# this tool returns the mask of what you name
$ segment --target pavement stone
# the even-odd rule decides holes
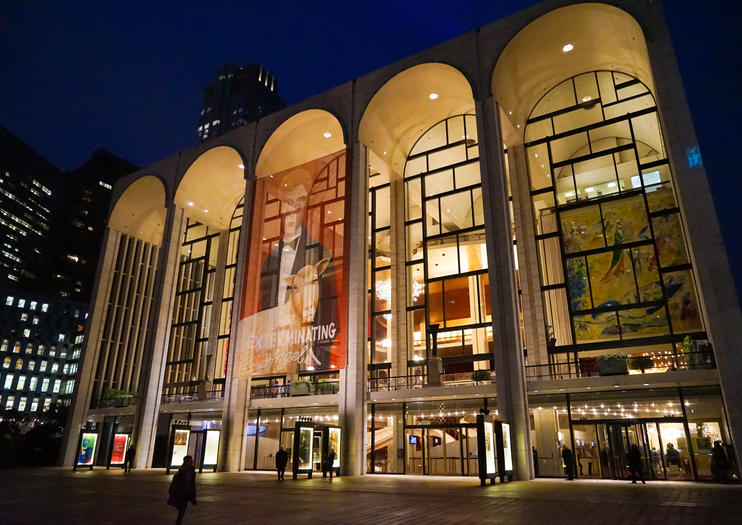
[[[197,475],[198,506],[189,506],[184,523],[329,524],[402,524],[419,523],[442,524],[501,523],[598,524],[629,523],[704,523],[742,524],[742,486],[683,482],[650,482],[644,485],[621,481],[542,479],[480,487],[477,478],[462,478],[374,475],[329,481],[318,477],[278,482],[272,473],[204,473]],[[175,521],[175,509],[164,504],[171,476],[159,469],[125,473],[118,469],[73,472],[68,468],[0,470],[0,524],[98,524],[167,523]]]

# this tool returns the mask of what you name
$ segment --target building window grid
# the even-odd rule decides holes
[[[637,80],[619,82],[614,71],[610,73],[617,100],[607,104],[601,104],[603,97],[585,102],[601,105],[603,120],[555,134],[554,117],[583,109],[586,103],[578,103],[574,77],[570,80],[575,91],[575,105],[531,118],[527,122],[525,132],[527,137],[529,124],[549,119],[551,134],[525,143],[527,156],[535,146],[543,144],[547,145],[549,172],[553,175],[556,168],[570,166],[575,202],[560,203],[557,185],[552,177],[550,186],[533,188],[533,172],[529,164],[532,204],[535,196],[551,194],[557,216],[555,230],[543,234],[541,221],[535,215],[536,243],[552,238],[558,243],[562,266],[558,282],[550,283],[552,276],[543,274],[549,270],[544,251],[539,244],[538,254],[541,261],[539,265],[547,324],[552,318],[546,293],[555,290],[563,290],[570,319],[571,342],[557,345],[552,352],[573,352],[579,349],[588,350],[594,347],[627,347],[640,345],[647,339],[669,342],[677,341],[680,337],[674,329],[663,276],[676,271],[693,270],[689,259],[686,263],[663,266],[656,242],[653,222],[654,218],[676,216],[680,221],[680,211],[673,193],[673,204],[653,210],[648,198],[650,191],[664,188],[673,189],[669,160],[666,156],[661,129],[657,131],[662,151],[654,151],[663,157],[653,161],[642,163],[634,128],[634,119],[647,115],[657,115],[657,109],[652,98],[650,107],[605,119],[605,107],[652,96],[649,90]],[[593,308],[574,310],[570,296],[567,269],[567,261],[583,258],[585,269],[589,272],[587,256],[615,251],[615,247],[608,246],[604,231],[605,246],[599,248],[566,253],[564,247],[561,214],[567,211],[597,206],[600,212],[601,226],[605,224],[603,214],[603,204],[630,198],[639,195],[643,201],[650,238],[638,241],[621,244],[620,249],[628,252],[638,297],[639,286],[636,280],[634,249],[646,246],[652,248],[654,257],[657,262],[657,273],[661,298],[655,301],[643,302],[639,299],[633,303],[600,308],[595,308],[592,286],[587,286]],[[652,308],[659,306],[664,310],[667,323],[667,336],[631,337],[625,338],[621,332],[618,339],[596,343],[578,343],[575,327],[575,316],[613,312],[620,332],[620,312],[638,308]],[[584,199],[578,198],[578,186],[574,166],[579,162],[611,155],[616,179],[616,193]],[[612,124],[624,122],[628,123],[630,143],[612,149],[593,152],[590,131]],[[554,162],[552,151],[553,141],[586,133],[588,154],[575,159]],[[636,163],[640,187],[624,189],[620,180],[616,155],[624,151],[631,151]],[[662,180],[658,183],[646,183],[647,171],[653,168],[667,168],[667,180]],[[640,84],[644,90],[620,99],[619,90]],[[690,332],[694,336],[705,337],[703,330]],[[594,72],[599,94],[602,84],[597,79],[598,72]],[[686,250],[686,239],[682,234],[680,238]]]
[[[387,233],[391,236],[392,231],[391,224],[377,226],[378,206],[390,205],[391,183],[377,185],[369,188],[369,224],[370,229],[368,258],[370,267],[369,272],[370,277],[369,281],[368,300],[371,316],[371,328],[368,335],[368,364],[372,368],[379,363],[391,363],[391,349],[389,327],[389,320],[391,320],[393,299],[391,295],[391,256],[388,263],[379,261],[382,254],[378,236]],[[386,359],[377,359],[377,349],[378,345],[383,349],[385,345],[386,340]],[[387,297],[387,290],[377,290],[377,283],[383,284],[388,280],[389,297]],[[381,281],[381,277],[385,271],[389,273],[388,279]],[[377,309],[377,302],[386,304],[387,308]],[[385,337],[380,337],[381,330],[386,330]],[[378,174],[370,173],[371,180]],[[384,298],[377,297],[380,292]]]

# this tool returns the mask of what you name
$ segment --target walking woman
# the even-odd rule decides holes
[[[196,474],[193,459],[189,454],[183,458],[183,463],[174,477],[169,488],[169,496],[166,504],[176,507],[178,511],[176,519],[176,525],[181,525],[189,501],[196,506],[196,493],[195,478]]]

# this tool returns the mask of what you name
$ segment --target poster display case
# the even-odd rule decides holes
[[[332,426],[324,426],[322,434],[322,449],[321,460],[323,467],[331,451],[335,452],[335,456],[331,467],[336,475],[339,475],[339,471],[341,462],[341,428]],[[325,466],[323,469],[323,478],[327,474]]]
[[[306,473],[311,480],[313,465],[313,451],[314,432],[315,424],[304,422],[297,422],[295,427],[293,453],[293,478],[296,479],[299,473]]]
[[[171,468],[179,468],[183,462],[183,458],[188,454],[188,450],[191,432],[189,426],[173,426],[171,434],[170,443],[169,459],[166,470],[168,474]]]
[[[78,453],[72,470],[77,470],[78,467],[88,467],[91,471],[93,468],[97,448],[98,436],[98,432],[83,430],[80,433],[78,444]]]
[[[202,447],[202,454],[200,464],[200,470],[204,467],[212,467],[215,473],[217,469],[220,438],[221,431],[217,429],[208,429],[204,431],[205,436],[204,439],[204,443]]]
[[[479,413],[476,418],[478,458],[479,463],[478,467],[480,483],[483,487],[488,479],[493,485],[498,474],[498,465],[497,442],[495,434],[495,422],[491,416]]]
[[[512,448],[512,444],[509,424],[501,421],[495,421],[495,429],[497,448],[497,458],[500,481],[504,482],[506,477],[512,481],[513,473]]]
[[[130,436],[126,433],[115,433],[112,442],[108,466],[123,466],[125,462],[127,448],[128,448]]]

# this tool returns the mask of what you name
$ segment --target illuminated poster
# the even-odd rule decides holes
[[[335,458],[332,467],[335,468],[339,468],[340,464],[340,458],[341,428],[330,428],[329,432],[328,455],[331,451],[335,451]]]
[[[299,430],[300,434],[299,438],[298,457],[298,470],[312,470],[313,444],[313,437],[314,431],[312,427],[301,427]]]
[[[347,302],[347,237],[345,233],[346,197],[346,155],[344,150],[256,180],[245,281],[234,376],[292,374],[307,370],[344,369],[346,360],[346,331],[345,306]]]
[[[93,464],[97,442],[97,433],[83,433],[81,441],[80,451],[77,464],[81,466],[88,466]]]
[[[484,421],[484,428],[485,451],[486,469],[486,474],[495,474],[497,469],[496,470],[495,447],[494,426],[492,422]]]
[[[182,463],[184,458],[187,454],[190,430],[180,429],[176,429],[174,434],[173,447],[170,465],[172,467],[179,467]]]
[[[120,465],[124,464],[125,460],[125,456],[129,438],[129,434],[115,434],[114,437],[110,463],[113,465]]]
[[[503,444],[503,448],[505,471],[513,471],[512,455],[510,433],[509,424],[505,423],[502,423]]]
[[[203,464],[209,466],[216,465],[218,460],[218,451],[220,435],[220,430],[206,430],[205,446]]]

